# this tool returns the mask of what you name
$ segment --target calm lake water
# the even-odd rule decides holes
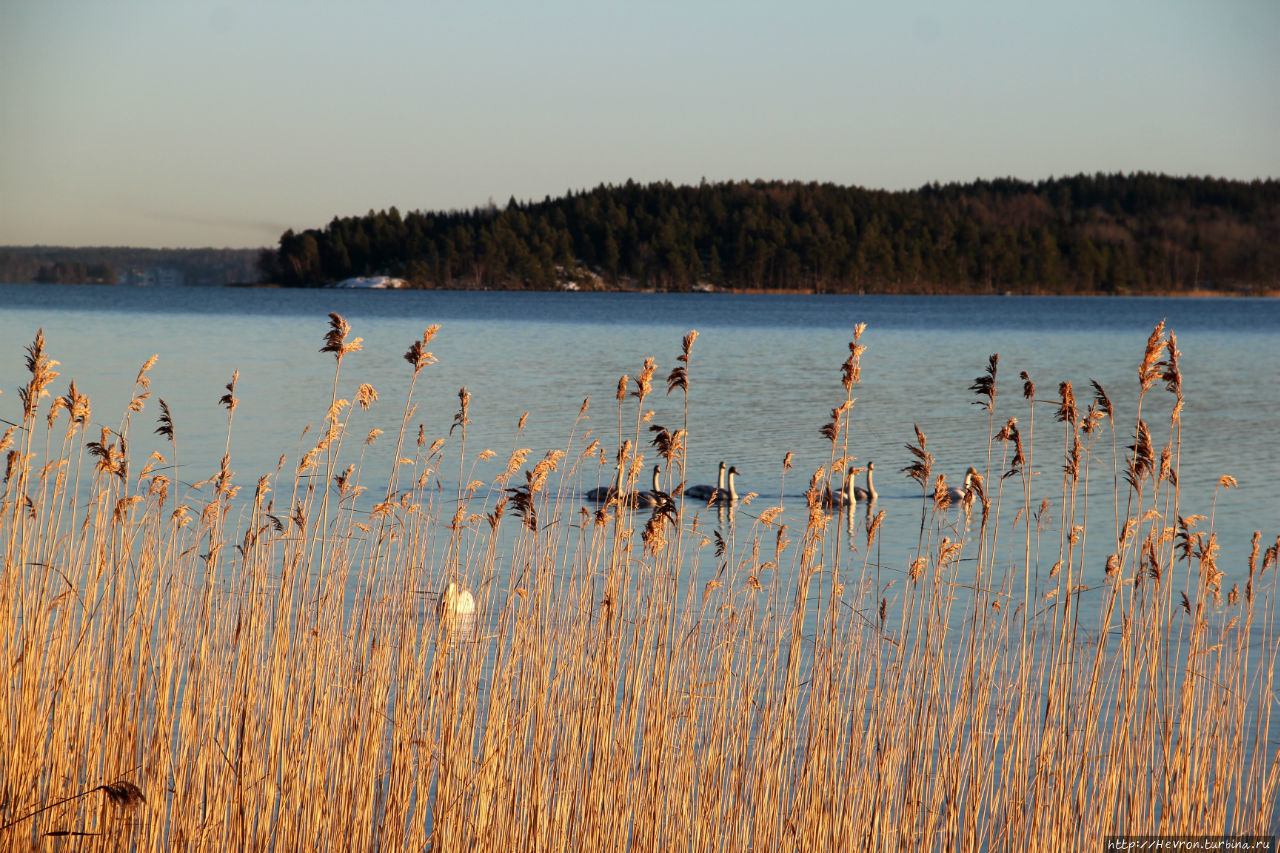
[[[936,469],[958,484],[966,467],[985,468],[992,425],[969,387],[999,353],[996,429],[1013,415],[1028,439],[1032,424],[1019,373],[1025,370],[1036,384],[1033,503],[1049,500],[1036,576],[1043,596],[1061,532],[1057,519],[1064,429],[1052,416],[1060,382],[1072,382],[1081,410],[1092,396],[1091,379],[1104,386],[1115,405],[1121,463],[1137,417],[1137,369],[1152,328],[1163,319],[1177,337],[1186,394],[1181,465],[1182,515],[1212,514],[1220,537],[1224,591],[1246,577],[1251,534],[1261,530],[1265,549],[1280,533],[1280,458],[1276,420],[1280,397],[1280,301],[977,297],[763,296],[122,288],[0,284],[0,420],[18,422],[26,347],[41,327],[61,375],[50,390],[62,395],[71,379],[92,398],[94,422],[116,429],[124,416],[138,368],[154,354],[160,357],[150,375],[153,396],[130,430],[135,471],[152,450],[171,451],[153,432],[160,397],[172,412],[184,482],[213,476],[228,440],[227,412],[217,404],[236,370],[239,404],[230,433],[232,467],[245,494],[286,455],[285,482],[324,417],[334,384],[334,359],[320,352],[331,311],[344,315],[364,345],[342,363],[338,395],[350,399],[359,383],[373,384],[380,398],[368,413],[354,413],[344,453],[359,456],[358,440],[375,427],[388,434],[364,459],[362,481],[375,494],[388,469],[412,371],[401,356],[431,323],[442,327],[430,348],[439,360],[419,377],[411,435],[421,422],[428,441],[448,436],[463,385],[472,395],[463,479],[493,480],[513,447],[531,447],[530,466],[547,450],[571,448],[570,459],[595,438],[612,460],[619,442],[617,379],[638,374],[646,357],[657,359],[654,390],[646,402],[654,423],[678,429],[685,418],[680,396],[663,393],[686,332],[698,329],[691,370],[689,482],[710,483],[720,459],[740,469],[739,491],[759,494],[729,518],[701,507],[698,521],[729,538],[777,503],[797,543],[806,518],[803,493],[811,473],[830,459],[830,444],[818,432],[845,397],[840,374],[855,323],[867,323],[850,450],[861,465],[874,460],[885,523],[873,554],[858,554],[863,536],[840,538],[843,577],[853,577],[866,557],[889,596],[899,592],[917,547],[923,507],[919,486],[902,474],[917,425],[927,436]],[[1103,564],[1114,543],[1110,431],[1092,461],[1081,611],[1104,600]],[[996,572],[1021,563],[1021,532],[1007,533],[1020,501],[1016,478],[1002,505]],[[1167,439],[1171,397],[1159,383],[1142,408],[1158,450]],[[611,478],[611,468],[592,463],[566,501],[576,510],[583,491]],[[440,479],[442,495],[457,494],[457,435]],[[1269,616],[1254,624],[1254,645],[1274,643]],[[635,400],[624,402],[624,435],[635,433]],[[1273,716],[1266,737],[1269,750],[1280,738],[1280,717]],[[997,446],[988,487],[994,491],[1002,467]],[[1238,489],[1217,490],[1222,475],[1236,477]],[[589,420],[576,421],[584,397],[590,399]],[[698,572],[710,575],[717,561],[704,557]],[[486,448],[496,452],[489,462],[470,462]],[[794,453],[794,469],[784,475],[782,459]],[[1172,582],[1186,583],[1180,566]]]
[[[969,464],[984,468],[990,425],[969,386],[999,353],[997,425],[1015,414],[1025,434],[1029,425],[1018,373],[1028,371],[1044,401],[1056,398],[1059,382],[1071,381],[1082,410],[1091,397],[1090,379],[1106,387],[1122,430],[1131,430],[1136,412],[1137,368],[1149,333],[1162,318],[1178,338],[1186,392],[1181,476],[1184,514],[1214,512],[1215,483],[1224,473],[1236,477],[1240,487],[1216,494],[1216,516],[1228,586],[1245,574],[1251,531],[1262,530],[1264,547],[1280,533],[1280,430],[1280,301],[1242,299],[1199,300],[985,297],[804,296],[352,291],[196,288],[159,289],[0,284],[0,418],[17,422],[26,346],[43,327],[50,356],[61,362],[54,393],[62,394],[71,378],[92,398],[95,422],[118,426],[139,366],[157,353],[151,388],[172,409],[186,481],[200,480],[215,472],[226,438],[226,412],[216,405],[234,371],[240,372],[231,444],[237,483],[251,484],[286,454],[296,463],[304,427],[321,423],[332,389],[334,360],[319,351],[331,311],[344,315],[365,347],[343,361],[339,394],[349,399],[360,382],[373,384],[381,400],[353,421],[355,436],[375,427],[395,434],[411,372],[401,356],[431,323],[442,327],[430,348],[440,360],[420,377],[414,424],[423,423],[428,438],[447,436],[463,385],[472,393],[468,456],[490,447],[498,456],[466,474],[480,479],[495,474],[514,445],[535,451],[565,448],[584,397],[591,401],[585,428],[614,454],[618,441],[616,386],[620,375],[636,376],[647,356],[657,358],[652,422],[677,429],[683,417],[679,396],[663,393],[684,333],[696,328],[690,412],[690,483],[712,482],[720,459],[739,467],[739,490],[761,496],[739,512],[739,525],[782,497],[793,531],[803,527],[803,492],[810,474],[830,456],[819,430],[844,397],[840,373],[855,323],[866,322],[862,382],[855,390],[853,453],[861,464],[875,460],[880,508],[888,512],[878,559],[894,568],[909,565],[920,523],[919,487],[902,473],[917,423],[941,472],[957,483]],[[1062,431],[1047,405],[1036,408],[1036,495],[1054,499],[1061,476]],[[1165,442],[1170,395],[1157,385],[1144,410],[1159,446]],[[162,447],[150,434],[157,411],[153,401],[134,428],[134,458]],[[1094,470],[1105,470],[1106,519],[1110,525],[1110,439]],[[610,478],[610,470],[585,473],[583,490]],[[783,478],[782,458],[792,451],[796,467]],[[635,402],[628,400],[625,421],[634,430]],[[366,464],[365,483],[379,470],[376,458]],[[517,437],[516,422],[529,411],[526,431]]]

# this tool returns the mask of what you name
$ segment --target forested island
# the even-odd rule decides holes
[[[361,275],[389,274],[422,288],[739,290],[754,291],[974,293],[1100,293],[1273,292],[1280,286],[1280,182],[1273,179],[1244,181],[1138,173],[1083,175],[1028,182],[1008,178],[889,191],[816,183],[755,181],[676,186],[669,183],[606,185],[536,202],[516,201],[464,211],[400,213],[396,208],[333,220],[323,228],[287,233],[259,260],[264,280],[290,285],[316,285]]]
[[[400,213],[396,208],[333,220],[325,227],[285,232],[275,249],[142,249],[118,247],[0,247],[0,282],[217,285],[257,283],[318,287],[358,276],[393,276],[416,288],[941,293],[1181,294],[1280,294],[1280,180],[1243,181],[1137,173],[1080,175],[1035,182],[1005,179],[888,191],[830,184],[770,181],[703,183],[696,186],[627,183],[565,193],[563,197],[450,211]]]

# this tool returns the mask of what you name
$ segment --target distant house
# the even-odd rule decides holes
[[[185,276],[182,270],[171,268],[139,268],[135,267],[126,269],[117,274],[117,282],[121,284],[148,286],[181,286],[185,284]]]
[[[381,276],[370,276],[349,278],[335,283],[331,286],[338,288],[351,289],[397,289],[407,287],[409,283],[403,279],[383,275]]]

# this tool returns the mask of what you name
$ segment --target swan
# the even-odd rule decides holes
[[[828,506],[852,506],[857,501],[870,503],[878,497],[872,481],[873,462],[869,462],[866,470],[867,474],[867,488],[854,485],[856,469],[852,466],[848,468],[844,482],[840,490],[836,493],[828,490],[824,498],[824,504]]]
[[[670,498],[658,487],[661,469],[659,465],[654,466],[650,490],[637,492],[623,492],[623,467],[620,463],[617,468],[613,484],[606,487],[597,487],[583,494],[585,500],[600,503],[605,503],[617,499],[621,503],[628,506],[657,507]]]
[[[669,500],[669,496],[659,488],[659,480],[661,468],[658,464],[653,467],[651,490],[634,493],[632,501],[636,506],[645,507],[657,507]]]
[[[736,490],[736,477],[738,473],[736,466],[730,466],[727,472],[727,484],[725,489],[717,489],[714,495],[709,499],[708,503],[712,504],[727,505],[731,505],[738,500],[738,494]]]
[[[609,501],[616,495],[621,492],[623,472],[622,465],[619,463],[616,468],[616,472],[613,484],[609,486],[603,486],[592,489],[584,494],[585,500],[601,503]]]
[[[975,467],[970,466],[965,474],[963,486],[954,486],[947,489],[946,493],[949,499],[953,502],[963,500],[969,488],[973,478],[979,475]]]
[[[704,484],[692,486],[684,490],[684,495],[689,498],[701,501],[710,501],[718,491],[724,490],[726,483],[726,464],[722,460],[719,464],[716,487]]]
[[[441,621],[455,618],[459,616],[469,616],[474,614],[476,607],[473,595],[468,590],[451,581],[437,600],[437,616]]]
[[[849,506],[853,505],[855,497],[852,488],[856,469],[851,465],[847,471],[842,487],[836,492],[828,488],[823,495],[822,500],[823,504],[828,507]]]
[[[857,500],[869,503],[875,501],[879,495],[873,484],[872,477],[874,466],[874,461],[868,461],[866,472],[867,487],[865,488],[855,486],[852,491]]]

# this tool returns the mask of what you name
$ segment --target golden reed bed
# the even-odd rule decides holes
[[[1226,589],[1214,532],[1179,508],[1182,391],[1175,338],[1157,326],[1140,363],[1135,420],[1117,424],[1105,389],[1082,408],[1066,383],[1048,400],[1029,384],[997,388],[997,359],[973,385],[993,435],[987,467],[954,506],[919,433],[908,472],[925,497],[917,559],[895,575],[866,561],[883,517],[873,505],[857,552],[840,543],[840,511],[823,498],[851,463],[851,413],[863,349],[857,329],[829,420],[830,462],[811,479],[806,527],[789,532],[782,509],[751,504],[726,536],[706,528],[679,489],[689,435],[682,429],[651,430],[644,414],[657,369],[652,359],[618,386],[618,442],[533,451],[515,439],[507,468],[493,481],[466,483],[468,399],[464,389],[450,434],[427,437],[414,423],[413,387],[430,367],[433,326],[406,353],[407,402],[382,433],[355,434],[353,412],[377,407],[377,391],[342,376],[343,359],[361,346],[336,314],[321,347],[335,358],[333,395],[310,452],[241,487],[227,457],[207,481],[182,486],[181,434],[142,368],[118,427],[103,428],[78,387],[54,397],[55,365],[36,336],[14,424],[3,433],[5,472],[0,509],[0,849],[81,850],[1097,850],[1107,834],[1275,833],[1278,746],[1270,741],[1277,545],[1259,542]],[[651,514],[622,498],[583,508],[583,473],[620,462],[630,484],[658,460],[673,500]],[[1048,517],[1063,531],[1048,593],[1031,589],[1034,527]],[[477,594],[479,617],[435,616],[432,596],[453,581]],[[693,332],[686,337],[665,391],[688,399],[695,377]],[[395,446],[388,482],[360,483],[364,454]],[[130,430],[161,434],[169,452],[131,460]],[[1107,502],[1082,500],[1091,465],[1103,467]],[[1108,540],[1106,566],[1082,560],[1087,536]],[[237,401],[233,378],[224,397],[229,443]],[[1163,395],[1160,423],[1146,423],[1143,402]],[[432,485],[442,468],[463,483],[450,493]]]

